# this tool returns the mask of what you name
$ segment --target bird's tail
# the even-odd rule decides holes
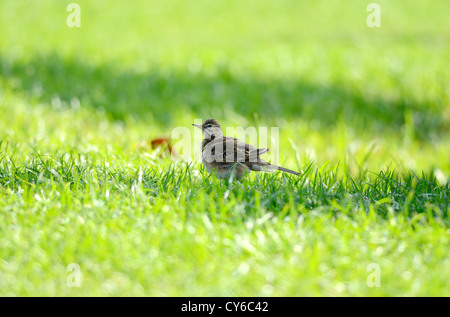
[[[261,159],[258,160],[260,161],[256,164],[251,164],[247,165],[251,170],[256,171],[270,172],[274,172],[277,170],[289,173],[297,176],[301,174],[297,172],[283,167],[271,164]]]
[[[297,172],[280,166],[274,165],[270,165],[274,168],[278,170],[292,174],[297,176],[301,174]]]

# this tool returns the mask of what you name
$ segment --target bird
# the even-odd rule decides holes
[[[260,158],[260,156],[269,152],[269,148],[257,148],[251,145],[245,143],[233,137],[224,136],[222,130],[221,126],[217,120],[213,119],[206,119],[203,124],[194,124],[192,125],[202,130],[203,137],[202,144],[202,163],[208,173],[214,172],[220,178],[236,177],[239,182],[244,176],[252,171],[265,172],[274,172],[278,170],[298,176],[301,175],[297,172],[280,166],[274,165]]]

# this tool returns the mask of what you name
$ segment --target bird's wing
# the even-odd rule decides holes
[[[242,163],[248,165],[247,163],[259,163],[265,166],[267,163],[259,158],[260,155],[267,153],[270,149],[264,148],[259,149],[251,145],[247,144],[232,137],[224,137],[222,138],[218,138],[211,141],[203,148],[203,159],[210,163],[213,162],[217,164],[226,165],[238,163]]]
[[[226,162],[244,162],[248,159],[249,149],[254,148],[250,145],[244,143],[235,138],[229,137],[224,137],[223,141],[224,149],[223,153],[224,153],[223,157]]]
[[[270,150],[269,148],[260,148],[256,150],[258,151],[257,152],[258,156],[262,155],[271,151]]]
[[[224,137],[223,140],[224,158],[225,162],[258,162],[260,161],[259,156],[268,152],[270,150],[265,148],[259,149],[249,144],[247,144],[235,138],[231,137]]]
[[[203,159],[209,163],[213,163],[218,167],[232,167],[237,164],[254,171],[274,172],[278,170],[296,175],[300,173],[275,165],[273,165],[259,157],[259,155],[269,152],[269,149],[265,148],[261,148],[259,149],[251,145],[242,142],[235,138],[229,137],[222,137],[210,141],[205,144],[202,155]]]

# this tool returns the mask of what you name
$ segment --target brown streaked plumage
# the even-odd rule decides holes
[[[202,125],[192,124],[202,130],[204,139],[202,141],[202,162],[209,173],[214,172],[218,177],[223,178],[230,177],[232,172],[238,180],[242,179],[249,171],[258,171],[273,172],[278,170],[296,175],[300,173],[275,165],[273,165],[261,159],[259,156],[270,151],[266,148],[257,148],[251,145],[242,142],[235,138],[223,136],[222,130],[220,124],[214,119],[207,119]]]

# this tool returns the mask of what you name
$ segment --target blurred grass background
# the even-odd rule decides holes
[[[116,120],[137,119],[139,123],[167,128],[188,125],[187,119],[213,117],[231,125],[276,125],[282,127],[291,124],[289,137],[296,135],[294,142],[303,147],[317,147],[310,135],[328,138],[342,124],[349,133],[375,138],[387,135],[438,147],[449,131],[449,46],[448,5],[443,1],[435,1],[431,4],[418,1],[405,4],[398,2],[380,2],[382,9],[382,28],[369,28],[366,24],[366,3],[359,1],[340,2],[318,1],[313,5],[304,1],[219,2],[209,3],[136,1],[133,5],[124,5],[117,2],[78,2],[82,8],[82,28],[67,28],[64,1],[7,1],[2,4],[1,28],[3,32],[1,43],[2,86],[5,95],[10,93],[39,104],[77,106],[105,112],[108,118]],[[448,161],[442,168],[449,170]]]
[[[1,6],[1,25],[0,56],[3,109],[8,108],[9,115],[21,117],[23,112],[15,113],[12,99],[18,99],[32,106],[27,112],[42,106],[49,108],[41,110],[56,116],[68,108],[89,115],[94,111],[110,122],[134,122],[126,128],[143,127],[148,135],[155,135],[177,126],[188,126],[196,118],[214,117],[227,126],[279,126],[282,130],[281,139],[286,140],[282,147],[290,147],[287,139],[292,139],[299,149],[305,149],[320,164],[329,160],[337,162],[350,152],[352,158],[362,161],[370,150],[371,159],[367,167],[377,170],[391,162],[406,168],[437,168],[448,177],[450,169],[447,153],[449,146],[449,39],[448,4],[444,1],[420,2],[381,1],[382,28],[369,28],[366,24],[366,3],[359,1],[335,2],[329,1],[251,1],[245,4],[237,1],[215,2],[201,1],[195,4],[178,1],[135,1],[131,6],[109,1],[79,1],[82,11],[82,28],[69,28],[66,24],[68,1],[4,1]],[[76,122],[80,131],[85,131],[84,122]],[[26,122],[30,134],[37,135],[30,124]]]
[[[381,7],[381,28],[369,28],[366,24],[368,1],[194,1],[169,0],[165,1],[77,1],[81,7],[81,28],[69,28],[66,24],[68,1],[42,0],[38,1],[2,0],[0,6],[0,135],[4,152],[20,166],[37,153],[58,159],[66,152],[78,157],[81,163],[87,159],[104,164],[104,168],[148,165],[156,169],[168,163],[153,156],[136,156],[137,145],[161,135],[169,135],[173,127],[190,126],[194,119],[214,117],[225,126],[280,126],[281,161],[289,168],[305,168],[312,160],[319,167],[328,162],[330,171],[340,164],[355,177],[390,167],[399,171],[429,172],[437,178],[438,185],[447,184],[450,173],[450,71],[450,2],[441,0],[419,1],[377,1]],[[13,294],[38,293],[39,287],[31,282],[18,285]],[[4,192],[3,213],[23,205]],[[190,285],[183,284],[177,292],[169,282],[160,294],[185,294]],[[1,257],[14,264],[14,245],[7,244]],[[109,292],[117,295],[135,285],[123,276],[115,277],[128,286]],[[248,294],[255,290],[250,286],[234,293],[218,292],[212,285],[209,294]],[[299,294],[294,286],[283,286],[276,294]],[[323,294],[324,285],[317,287],[312,279],[309,290],[314,294]],[[44,294],[53,294],[58,287],[49,283]],[[144,285],[147,277],[138,269],[137,277]],[[445,240],[435,232],[431,236],[445,245]],[[398,289],[394,287],[378,294],[394,294]],[[429,293],[443,289],[435,284],[435,288],[424,289]],[[347,289],[349,294],[358,294],[361,288]],[[334,287],[325,294],[341,294]],[[117,250],[106,242],[103,249]],[[224,224],[228,236],[235,234]],[[109,293],[107,284],[99,294]],[[419,283],[411,295],[424,285]],[[193,291],[202,295],[201,287]],[[319,231],[317,222],[311,226]],[[443,264],[436,259],[436,267]],[[9,188],[6,180],[2,186]]]
[[[214,117],[229,126],[278,126],[282,128],[282,139],[291,138],[300,149],[311,149],[315,161],[340,160],[348,145],[353,145],[350,151],[366,153],[367,149],[357,140],[369,141],[377,139],[383,148],[376,148],[371,157],[381,156],[378,168],[393,160],[410,168],[438,168],[448,176],[449,160],[442,160],[449,147],[449,39],[448,5],[443,1],[407,3],[382,1],[382,28],[369,28],[366,24],[366,2],[300,1],[200,2],[195,4],[177,1],[136,1],[131,6],[112,1],[79,2],[82,9],[82,28],[68,28],[65,22],[68,14],[65,9],[68,2],[44,1],[6,1],[2,3],[1,21],[2,37],[0,42],[2,73],[1,83],[4,108],[10,98],[18,98],[30,104],[50,106],[53,113],[58,108],[81,108],[102,113],[106,119],[120,121],[132,120],[134,125],[146,127],[149,135],[178,126],[188,126],[192,119]],[[409,152],[398,153],[401,147]],[[390,144],[383,144],[383,139],[388,139]]]

